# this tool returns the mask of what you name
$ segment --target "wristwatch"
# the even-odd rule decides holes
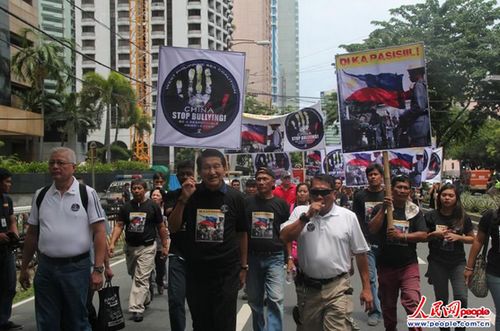
[[[94,272],[103,273],[105,269],[105,267],[103,266],[94,266],[93,270]]]
[[[308,223],[310,220],[310,219],[305,212],[301,214],[299,218],[300,221],[304,223]]]

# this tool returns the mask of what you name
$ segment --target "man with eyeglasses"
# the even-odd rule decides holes
[[[385,197],[383,203],[375,207],[372,212],[372,218],[368,225],[369,232],[378,237],[379,247],[380,252],[377,258],[377,268],[379,284],[379,292],[385,329],[389,331],[397,330],[397,303],[399,291],[401,294],[401,303],[409,316],[416,310],[421,297],[420,284],[420,276],[415,243],[427,241],[427,227],[422,213],[416,205],[408,199],[411,190],[409,177],[404,175],[392,178],[391,182],[392,190],[392,197]],[[388,228],[386,213],[387,208],[393,208],[393,226]],[[421,328],[410,328],[410,330],[421,330]]]
[[[353,330],[352,312],[353,308],[352,295],[353,291],[349,277],[349,271],[351,267],[351,256],[355,256],[362,283],[362,289],[360,299],[366,310],[371,312],[373,299],[371,294],[368,271],[368,264],[366,254],[369,249],[354,213],[345,208],[335,205],[336,194],[334,190],[335,184],[333,178],[327,175],[316,175],[312,181],[310,192],[311,202],[310,206],[298,206],[292,213],[289,220],[281,226],[281,239],[288,243],[297,240],[298,246],[298,256],[300,269],[296,279],[296,288],[298,300],[298,310],[299,314],[297,330]]]
[[[245,200],[245,207],[247,223],[250,227],[248,247],[248,257],[249,269],[247,277],[247,286],[248,302],[252,311],[253,331],[278,331],[283,330],[283,311],[285,272],[283,268],[284,260],[284,245],[280,238],[280,226],[289,219],[289,208],[285,201],[273,195],[273,188],[275,181],[275,173],[269,168],[260,168],[255,175],[257,186],[257,195],[249,197]],[[264,307],[264,298],[267,303],[267,313]],[[291,256],[291,247],[287,255]]]
[[[186,324],[185,310],[186,292],[186,271],[184,246],[186,239],[186,233],[185,222],[178,232],[171,234],[170,238],[171,240],[169,249],[168,288],[168,294],[169,316],[172,331],[184,331]],[[186,160],[177,163],[176,175],[178,180],[181,185],[189,178],[194,178],[194,162],[190,160]],[[179,189],[167,192],[166,201],[164,206],[166,216],[169,217],[172,210],[181,194],[182,190],[180,187]]]
[[[196,183],[194,177],[187,178],[182,184],[181,193],[169,217],[169,226],[172,234],[178,232],[185,223],[186,229],[185,243],[186,273],[186,294],[192,317],[194,330],[215,331],[234,331],[236,327],[236,310],[238,289],[244,285],[248,268],[247,259],[247,234],[248,228],[245,218],[244,202],[242,193],[225,184],[224,180],[226,172],[226,160],[223,154],[217,150],[211,149],[205,149],[197,160],[197,167],[202,179],[200,184]]]
[[[22,287],[26,289],[30,286],[28,266],[36,249],[39,249],[39,263],[34,280],[35,296],[35,312],[38,331],[68,330],[90,331],[91,329],[87,316],[86,302],[89,285],[96,291],[102,286],[106,245],[105,215],[95,190],[85,185],[88,202],[84,207],[80,190],[81,186],[73,175],[76,168],[76,157],[73,150],[63,147],[52,149],[49,160],[49,169],[53,182],[52,186],[38,190],[33,199],[24,249],[22,265],[19,280]],[[93,269],[91,273],[90,246],[93,241],[95,254]],[[42,200],[38,201],[38,196],[42,191],[46,192]]]

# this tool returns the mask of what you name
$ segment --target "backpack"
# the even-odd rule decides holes
[[[79,186],[80,197],[86,212],[88,213],[88,195],[86,187],[86,185],[80,183]],[[43,188],[38,195],[36,199],[36,205],[38,210],[39,210],[42,202],[47,192],[51,186],[52,185],[48,185]]]

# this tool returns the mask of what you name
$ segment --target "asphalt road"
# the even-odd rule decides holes
[[[170,330],[170,326],[168,314],[166,290],[163,296],[156,295],[152,303],[145,313],[145,317],[143,322],[139,323],[127,320],[125,330],[137,331],[158,330]],[[130,316],[127,312],[128,302],[128,295],[131,283],[130,277],[127,275],[124,260],[120,257],[113,262],[113,269],[116,274],[112,284],[120,286],[120,292],[121,302],[126,318]],[[13,309],[12,321],[23,324],[25,331],[36,331],[34,316],[34,300],[16,304]],[[384,330],[382,321],[375,327],[366,325],[367,317],[359,303],[360,282],[359,275],[355,274],[352,279],[353,286],[355,290],[354,297],[354,311],[353,316],[361,330],[378,331]],[[418,251],[421,279],[422,293],[432,300],[434,299],[433,289],[427,282],[424,276],[427,269],[426,258],[428,250],[426,244],[418,244]],[[294,285],[286,285],[285,300],[285,313],[284,330],[295,330],[295,325],[291,313],[296,300]],[[251,311],[246,301],[240,299],[241,294],[238,300],[238,322],[237,331],[251,331]],[[469,292],[469,307],[479,307],[484,306],[494,310],[493,302],[490,294],[487,298],[477,298]],[[402,307],[399,304],[398,311],[398,323],[400,331],[406,329],[406,315]],[[190,316],[188,311],[187,321],[189,326]],[[426,306],[426,313],[430,310],[428,303]],[[94,299],[97,306],[97,294]],[[191,326],[186,329],[191,331]]]

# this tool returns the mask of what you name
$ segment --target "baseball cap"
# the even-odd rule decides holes
[[[282,173],[281,178],[290,177],[291,177],[291,173],[289,171],[285,171],[283,172]]]
[[[273,171],[270,168],[266,167],[263,167],[259,168],[255,175],[256,178],[258,174],[263,173],[268,175],[274,179],[275,179],[275,175]]]

